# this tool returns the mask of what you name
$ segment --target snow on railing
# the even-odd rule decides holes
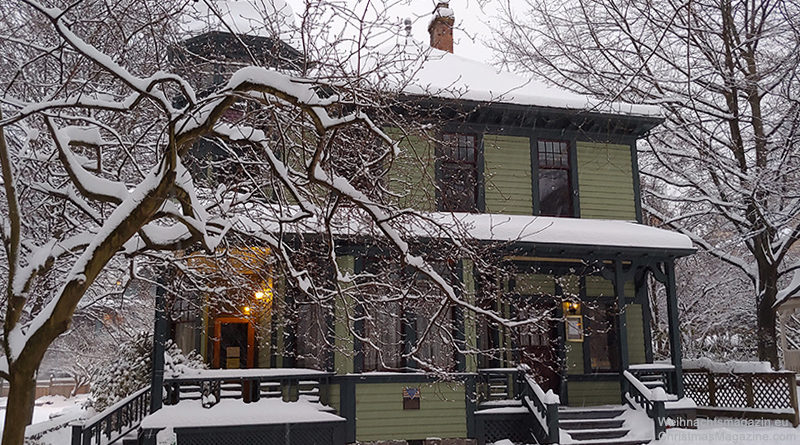
[[[71,445],[96,445],[112,443],[137,428],[144,417],[150,414],[150,385],[137,391],[107,408],[101,412],[83,422],[72,423],[72,430]]]
[[[523,384],[522,393],[522,400],[523,404],[538,421],[542,432],[537,438],[540,443],[557,443],[560,435],[559,429],[558,410],[561,398],[550,389],[546,393],[535,380],[522,369],[520,369],[521,380]]]
[[[654,422],[654,430],[655,438],[658,439],[663,435],[666,430],[666,414],[665,403],[668,399],[667,395],[663,388],[658,387],[651,389],[645,385],[626,369],[623,373],[625,380],[623,388],[623,394],[628,402],[633,408],[635,404],[644,409],[647,414]]]

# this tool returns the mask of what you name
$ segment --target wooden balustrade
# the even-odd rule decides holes
[[[742,373],[717,373],[704,370],[684,370],[683,379],[686,395],[692,398],[698,406],[698,413],[713,416],[736,415],[751,417],[782,419],[791,421],[796,428],[800,423],[800,415],[798,410],[797,375],[792,372]]]

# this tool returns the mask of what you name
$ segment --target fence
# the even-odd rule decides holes
[[[74,389],[76,384],[74,380],[70,378],[53,378],[46,380],[37,380],[37,384],[35,397],[38,398],[46,396],[58,396],[69,397]],[[4,380],[0,379],[0,397],[7,397],[10,387],[8,383]],[[89,392],[89,386],[84,384],[78,387],[76,394],[85,394]]]
[[[683,379],[686,395],[694,400],[698,407],[697,411],[698,415],[717,416],[733,416],[790,420],[796,428],[800,422],[800,415],[798,411],[797,376],[792,372],[746,373],[721,373],[693,370],[684,370]]]

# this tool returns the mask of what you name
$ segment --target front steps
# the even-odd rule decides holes
[[[609,406],[605,407],[570,408],[565,406],[559,410],[559,424],[561,432],[561,444],[599,445],[639,445],[649,443],[652,439],[645,437],[640,437],[641,433],[632,430],[635,414],[630,408],[623,406]]]
[[[581,408],[563,407],[559,410],[560,443],[575,445],[640,445],[649,443],[652,439],[652,420],[642,413],[625,406],[602,406]],[[517,400],[494,400],[481,403],[475,413],[478,442],[480,445],[489,444],[504,439],[510,439],[513,443],[528,444],[536,443],[529,428],[530,412]]]

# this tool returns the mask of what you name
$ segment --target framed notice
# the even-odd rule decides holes
[[[583,342],[584,340],[583,320],[582,315],[567,315],[565,325],[566,323],[566,335],[567,341],[574,342]]]
[[[420,410],[420,387],[405,387],[403,390],[403,410]]]

